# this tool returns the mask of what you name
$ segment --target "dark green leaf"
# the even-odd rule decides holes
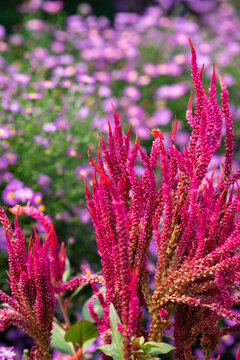
[[[78,343],[82,348],[84,343],[88,340],[95,338],[98,336],[98,332],[95,324],[86,320],[81,320],[73,326],[66,332],[65,336],[65,340],[69,342],[71,342]]]

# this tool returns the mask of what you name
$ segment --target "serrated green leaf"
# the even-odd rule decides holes
[[[72,344],[68,344],[67,341],[65,341],[64,337],[66,333],[64,329],[62,328],[58,322],[54,321],[53,324],[52,337],[51,341],[51,345],[56,349],[65,354],[69,354],[73,355],[74,353],[73,345]]]
[[[85,320],[81,320],[73,326],[66,332],[65,337],[65,341],[70,342],[77,343],[82,347],[85,342],[98,336],[98,332],[96,326],[96,325],[89,321]]]
[[[171,351],[175,349],[174,346],[171,345],[166,343],[159,343],[152,341],[148,341],[150,342],[147,342],[141,346],[141,350],[142,348],[146,354],[147,353],[153,355],[162,354],[166,354]]]

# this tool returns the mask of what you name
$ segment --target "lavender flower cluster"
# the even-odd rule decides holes
[[[168,132],[174,110],[178,119],[182,118],[185,110],[180,99],[186,99],[190,86],[186,73],[190,60],[187,50],[188,42],[186,35],[190,34],[194,42],[198,44],[199,60],[205,64],[205,72],[208,77],[211,73],[210,56],[214,57],[217,69],[221,69],[225,83],[232,88],[232,99],[237,95],[235,75],[231,70],[238,67],[240,42],[240,30],[239,19],[235,10],[227,1],[222,0],[217,8],[202,15],[200,25],[190,16],[167,17],[165,11],[166,1],[147,8],[143,14],[129,13],[117,13],[112,26],[106,17],[97,17],[91,14],[91,7],[87,4],[80,5],[77,14],[64,17],[62,10],[64,4],[60,1],[31,0],[22,4],[19,9],[22,15],[22,23],[10,36],[6,35],[4,27],[0,26],[0,84],[1,88],[0,105],[0,136],[1,140],[0,173],[2,199],[6,205],[29,201],[41,210],[52,214],[55,220],[70,222],[75,218],[80,218],[84,224],[91,220],[83,205],[82,193],[83,188],[79,180],[83,174],[90,181],[90,169],[83,150],[87,143],[92,143],[97,131],[108,132],[107,120],[111,119],[111,102],[123,115],[123,124],[131,124],[134,133],[138,133],[144,139],[151,138],[145,128],[161,126]],[[180,130],[175,137],[176,144],[183,147],[190,136],[183,122],[178,120]],[[237,103],[232,106],[233,119],[239,118],[239,107]],[[221,156],[216,155],[216,162],[221,162]]]

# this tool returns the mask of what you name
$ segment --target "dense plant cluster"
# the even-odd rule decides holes
[[[145,128],[162,126],[168,133],[173,112],[182,120],[185,110],[182,99],[186,100],[190,85],[186,73],[189,63],[189,57],[186,51],[188,43],[187,36],[190,34],[194,42],[198,44],[199,59],[204,62],[207,76],[210,76],[210,55],[215,59],[217,69],[221,69],[225,83],[232,88],[233,94],[237,95],[234,68],[238,69],[239,35],[239,22],[234,8],[227,2],[222,1],[214,11],[202,15],[203,27],[190,17],[182,16],[169,17],[164,13],[167,3],[170,8],[172,2],[161,2],[157,5],[147,8],[143,14],[129,13],[117,13],[112,26],[107,18],[92,16],[90,6],[86,4],[80,6],[77,14],[65,17],[62,1],[25,1],[19,9],[22,15],[22,23],[16,27],[11,35],[7,36],[3,27],[0,28],[0,81],[1,85],[0,117],[1,121],[0,134],[1,142],[0,175],[3,204],[12,205],[29,200],[42,211],[50,213],[65,239],[69,237],[73,243],[77,234],[71,230],[79,223],[78,218],[85,224],[90,218],[83,204],[83,186],[79,180],[83,174],[87,181],[91,176],[84,150],[87,144],[93,144],[97,131],[108,132],[106,122],[111,120],[111,102],[122,114],[124,127],[131,123],[133,132],[138,134],[149,142],[150,135]],[[175,138],[176,144],[183,147],[189,137],[185,123],[179,120],[179,131]],[[236,102],[232,110],[234,118],[239,118],[239,108]],[[62,221],[69,223],[67,231],[63,229]],[[4,251],[4,239],[1,246]],[[195,7],[200,5],[195,2]]]
[[[0,325],[1,331],[13,323],[33,337],[34,342],[29,359],[50,359],[49,346],[52,338],[52,345],[64,353],[71,353],[65,358],[74,359],[84,359],[84,343],[98,337],[102,359],[125,360],[155,359],[173,350],[173,360],[194,360],[191,347],[200,335],[203,358],[209,360],[221,337],[240,328],[240,314],[234,309],[239,303],[240,190],[238,183],[240,171],[232,172],[233,140],[233,122],[229,107],[228,92],[221,76],[216,72],[214,63],[209,91],[205,91],[202,81],[203,66],[199,71],[195,51],[189,37],[192,55],[191,69],[195,98],[195,109],[192,108],[192,93],[187,107],[186,118],[192,129],[189,141],[184,150],[179,151],[175,144],[178,124],[176,117],[174,126],[167,142],[160,128],[151,129],[150,134],[154,137],[149,156],[141,146],[138,134],[133,145],[130,141],[131,126],[124,136],[118,113],[114,112],[114,130],[109,122],[107,143],[101,135],[98,150],[98,162],[93,159],[89,148],[89,160],[93,168],[91,193],[83,176],[88,210],[92,219],[102,266],[101,273],[93,274],[83,266],[84,274],[67,281],[65,276],[66,256],[64,245],[60,247],[51,220],[38,209],[28,204],[24,206],[16,205],[9,210],[16,215],[14,231],[2,207],[0,211],[0,221],[4,227],[8,247],[11,291],[12,297],[0,290],[0,299],[6,304],[0,311]],[[71,327],[67,309],[71,295],[64,300],[64,293],[75,290],[75,296],[85,284],[91,284],[94,293],[88,302],[88,314],[93,322],[82,320]],[[39,221],[47,234],[46,240],[41,241],[35,232],[26,253],[25,240],[17,219],[23,212]],[[210,177],[207,169],[214,154],[221,145],[223,123],[225,127],[225,152],[223,165],[215,166]],[[155,269],[153,290],[149,285],[148,254],[150,244],[155,241],[157,257]],[[64,323],[54,319],[56,298],[64,318]],[[170,332],[174,340],[173,346],[162,341],[165,334]],[[219,80],[221,95],[221,107],[217,101],[216,76]],[[221,327],[219,323],[222,318],[232,322],[232,326]],[[139,178],[135,167],[138,161],[142,164],[143,171]],[[151,320],[149,329],[144,325],[149,315]],[[10,349],[9,359],[13,356]],[[160,173],[156,176],[157,167]]]

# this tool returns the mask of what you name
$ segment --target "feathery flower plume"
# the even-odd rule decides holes
[[[49,248],[49,237],[42,244],[36,232],[34,238],[30,239],[28,251],[26,254],[25,239],[18,223],[18,215],[15,220],[15,229],[13,234],[6,228],[5,224],[7,217],[2,208],[0,208],[4,221],[1,221],[5,229],[9,258],[9,282],[11,289],[12,297],[6,294],[0,290],[0,300],[9,305],[6,308],[0,309],[0,330],[2,331],[11,325],[14,325],[20,328],[33,338],[34,342],[30,355],[30,360],[47,360],[51,359],[49,351],[49,347],[51,339],[52,324],[55,310],[55,304],[54,287],[51,282],[50,268],[50,264],[48,252]]]
[[[98,163],[89,155],[90,163],[94,168],[95,172],[91,194],[85,182],[87,206],[93,220],[106,288],[106,297],[104,309],[104,319],[99,331],[105,343],[110,343],[109,307],[112,302],[122,322],[121,329],[124,351],[124,359],[131,359],[133,336],[144,336],[146,340],[160,342],[165,330],[171,326],[169,318],[175,307],[174,333],[176,349],[174,355],[175,360],[192,360],[191,343],[201,334],[201,343],[205,359],[209,359],[223,334],[240,327],[240,316],[231,307],[240,302],[239,297],[235,296],[238,285],[240,270],[239,246],[240,242],[240,190],[236,181],[239,177],[239,171],[232,175],[233,133],[233,125],[229,109],[227,90],[221,77],[217,74],[220,82],[222,104],[220,109],[216,95],[216,79],[215,64],[208,94],[204,89],[202,82],[203,68],[198,69],[195,50],[189,38],[192,55],[192,64],[191,68],[195,97],[195,110],[192,109],[192,92],[185,117],[193,129],[189,143],[181,153],[174,145],[174,139],[177,129],[177,120],[171,133],[169,149],[164,148],[164,138],[160,129],[154,129],[150,132],[154,136],[150,157],[144,153],[137,137],[131,151],[129,147],[129,133],[124,137],[119,120],[119,115],[114,112],[115,132],[109,127],[108,145],[101,136],[102,154],[98,150]],[[211,178],[207,177],[208,168],[211,158],[221,143],[223,119],[226,124],[225,146],[226,150],[224,167],[221,178],[215,185],[214,176],[215,166]],[[153,236],[156,244],[158,258],[155,281],[155,291],[151,294],[148,289],[148,273],[146,268],[148,247]],[[142,309],[147,305],[152,316],[152,322],[149,334],[142,329]],[[146,170],[139,180],[135,173],[134,168],[138,153]],[[217,325],[221,317],[237,322],[234,326],[222,331]],[[158,163],[162,172],[162,182],[158,186],[153,170]]]
[[[64,271],[65,271],[66,255],[66,250],[62,241],[61,247],[59,252],[59,243],[52,222],[48,216],[44,215],[44,213],[40,211],[36,208],[27,204],[26,206],[16,205],[8,210],[15,215],[20,215],[24,213],[29,216],[33,218],[41,224],[44,228],[49,239],[50,255],[51,274],[52,284],[61,284]]]

